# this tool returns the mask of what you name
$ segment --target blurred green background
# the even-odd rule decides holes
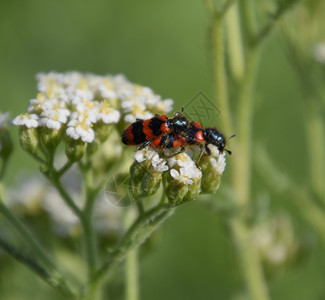
[[[102,74],[124,73],[131,81],[152,87],[155,92],[175,100],[175,110],[188,102],[198,91],[202,91],[213,100],[212,71],[209,53],[210,49],[208,40],[209,20],[203,0],[191,1],[182,0],[148,1],[63,0],[51,1],[38,0],[20,1],[0,0],[0,59],[1,111],[8,111],[14,116],[25,111],[29,100],[36,95],[35,74],[41,71],[45,72],[53,70],[61,72],[74,70]],[[161,229],[154,250],[141,259],[141,299],[233,299],[243,285],[232,243],[222,217],[201,204],[200,199],[179,208],[174,216],[167,221]],[[285,48],[279,35],[275,34],[267,43],[263,53],[257,86],[258,107],[255,117],[255,139],[265,142],[273,160],[297,181],[303,182],[306,172],[303,162],[306,153],[303,135],[299,85],[294,70],[288,61]],[[268,278],[272,299],[293,299],[298,300],[325,299],[323,249],[317,245],[307,252],[300,261],[283,267]],[[0,266],[0,299],[60,299],[61,295],[33,276],[23,267],[12,261],[9,268]],[[277,210],[286,210],[293,214],[294,219],[299,225],[300,219],[291,206],[289,197],[281,197],[269,188],[256,176],[253,182],[253,191],[255,196],[263,194],[270,198],[271,207]],[[12,128],[16,143],[14,156],[9,167],[7,181],[9,185],[21,170],[35,169],[35,164],[18,146],[16,128]],[[231,169],[230,157],[220,190],[226,189]],[[6,256],[0,259],[0,263],[12,259]],[[214,200],[219,201],[217,192]]]

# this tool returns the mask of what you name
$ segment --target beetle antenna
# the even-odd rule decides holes
[[[235,134],[234,134],[228,138],[228,140],[233,138],[237,135]]]

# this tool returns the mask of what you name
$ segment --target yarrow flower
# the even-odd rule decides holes
[[[194,162],[188,154],[184,153],[177,155],[177,157],[169,159],[169,165],[172,166],[176,167],[170,170],[170,175],[175,179],[185,184],[185,185],[189,185],[193,184],[193,180],[194,178],[201,179],[202,175],[201,171],[198,169]]]
[[[37,128],[39,125],[39,116],[35,115],[37,114],[33,114],[25,113],[27,114],[22,114],[16,117],[12,120],[12,124],[16,125],[17,126],[24,126],[28,128]]]
[[[59,130],[64,127],[66,136],[75,140],[80,140],[85,143],[91,143],[95,141],[97,132],[100,128],[100,124],[115,124],[119,123],[121,128],[127,124],[123,122],[132,122],[139,118],[145,119],[150,118],[156,113],[165,113],[172,109],[173,102],[171,99],[163,100],[160,96],[155,94],[150,88],[131,83],[122,75],[107,75],[103,76],[91,74],[84,74],[76,72],[64,73],[51,72],[49,73],[40,73],[36,76],[37,80],[38,93],[36,98],[31,99],[27,109],[28,113],[16,117],[12,122],[15,126],[24,126],[28,128],[32,128],[43,127],[54,130]]]
[[[90,143],[94,141],[95,135],[94,130],[91,128],[92,126],[91,118],[89,117],[87,112],[83,113],[75,112],[73,112],[70,119],[69,123],[67,125],[68,127],[66,131],[66,134],[72,138],[76,140],[81,138],[83,142],[87,142]]]

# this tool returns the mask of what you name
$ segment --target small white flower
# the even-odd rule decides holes
[[[218,174],[222,175],[225,169],[226,165],[226,153],[223,153],[219,155],[217,159],[215,158],[210,158],[211,165],[212,165],[214,169],[218,172]]]
[[[27,109],[28,112],[31,113],[40,114],[43,110],[43,106],[48,100],[44,93],[38,93],[37,98],[33,99],[30,100],[29,105]]]
[[[144,120],[152,118],[154,115],[152,113],[148,112],[143,112],[145,113],[136,113],[135,115],[131,114],[127,114],[124,119],[125,121],[125,122],[129,123],[133,123],[134,122],[138,119],[140,119]]]
[[[43,112],[41,113],[39,122],[40,126],[44,126],[49,128],[58,130],[60,129],[62,124],[66,124],[69,116],[70,114],[70,110],[66,109],[64,103],[56,100],[57,99],[53,99],[43,104]]]
[[[170,168],[166,165],[167,161],[162,158],[159,157],[158,153],[156,153],[152,158],[152,165],[156,171],[161,172],[167,171]]]
[[[102,98],[107,99],[113,99],[117,98],[117,95],[114,89],[115,85],[111,77],[106,76],[108,77],[104,77],[103,81],[98,85],[98,90]]]
[[[28,128],[36,128],[39,126],[39,122],[38,121],[39,117],[35,114],[31,114],[25,113],[27,114],[22,114],[16,117],[12,120],[12,124],[16,125],[17,126],[25,126]]]
[[[87,113],[81,113],[73,112],[71,116],[69,123],[67,125],[68,127],[66,131],[66,134],[72,138],[76,140],[81,138],[83,142],[87,142],[90,143],[94,141],[95,135],[95,134],[92,128],[91,120],[88,119],[88,117]]]
[[[175,179],[179,181],[184,183],[186,185],[193,184],[193,179],[197,178],[198,179],[202,178],[202,173],[196,166],[194,162],[189,155],[185,153],[181,153],[174,158],[174,157],[170,158],[168,162],[170,167],[176,167],[170,170],[170,175]]]
[[[152,159],[153,157],[156,153],[156,151],[148,147],[145,147],[145,148],[136,152],[134,156],[135,160],[140,163],[141,162]]]
[[[98,104],[97,110],[96,121],[102,120],[101,121],[106,124],[117,123],[118,123],[119,120],[121,115],[119,111],[114,109],[111,107],[110,106],[107,100],[105,100]]]
[[[193,180],[192,180],[187,177],[186,170],[185,168],[180,168],[180,170],[178,171],[175,169],[171,169],[170,173],[173,178],[179,181],[184,183],[186,185],[193,184]]]

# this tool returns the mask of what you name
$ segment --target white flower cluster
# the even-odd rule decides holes
[[[134,84],[128,81],[124,76],[120,75],[113,76],[109,75],[104,76],[89,74],[82,74],[77,72],[65,73],[50,72],[46,74],[42,73],[37,75],[38,85],[38,94],[36,98],[31,100],[27,109],[28,113],[17,116],[12,122],[15,125],[30,128],[45,127],[56,130],[65,129],[66,135],[76,140],[80,139],[84,142],[92,143],[95,138],[95,132],[93,126],[100,123],[109,124],[117,123],[122,119],[126,122],[133,122],[138,118],[151,118],[156,113],[165,113],[172,110],[173,101],[170,99],[162,100],[160,96],[155,94],[150,88]]]
[[[202,173],[195,164],[195,163],[187,153],[182,153],[169,159],[169,166],[174,168],[170,170],[170,174],[174,179],[179,181],[187,185],[193,184],[193,179],[198,178],[196,179],[201,179],[202,175]]]
[[[154,169],[159,172],[164,172],[170,170],[171,177],[186,185],[192,185],[194,179],[202,179],[202,174],[201,170],[197,167],[193,159],[194,152],[190,149],[186,149],[186,152],[181,153],[175,156],[170,157],[165,159],[160,157],[157,150],[149,147],[143,149],[136,152],[134,156],[135,160],[140,163],[146,160],[150,160]],[[226,153],[220,153],[217,147],[213,145],[209,145],[212,154],[210,158],[210,162],[213,169],[215,169],[220,177],[225,169],[226,165],[226,161],[225,159]],[[171,152],[167,150],[164,150],[165,154],[167,157],[171,155]],[[199,148],[195,150],[200,151]]]
[[[275,266],[280,265],[284,263],[296,252],[298,245],[297,241],[295,237],[293,228],[291,220],[287,215],[277,215],[269,218],[256,225],[253,230],[253,241],[255,245],[260,253],[262,258],[268,263]]]
[[[210,162],[214,170],[216,170],[220,177],[222,175],[225,169],[226,165],[226,151],[225,151],[222,153],[220,153],[220,152],[216,146],[210,144],[208,146],[212,154],[210,158]]]

